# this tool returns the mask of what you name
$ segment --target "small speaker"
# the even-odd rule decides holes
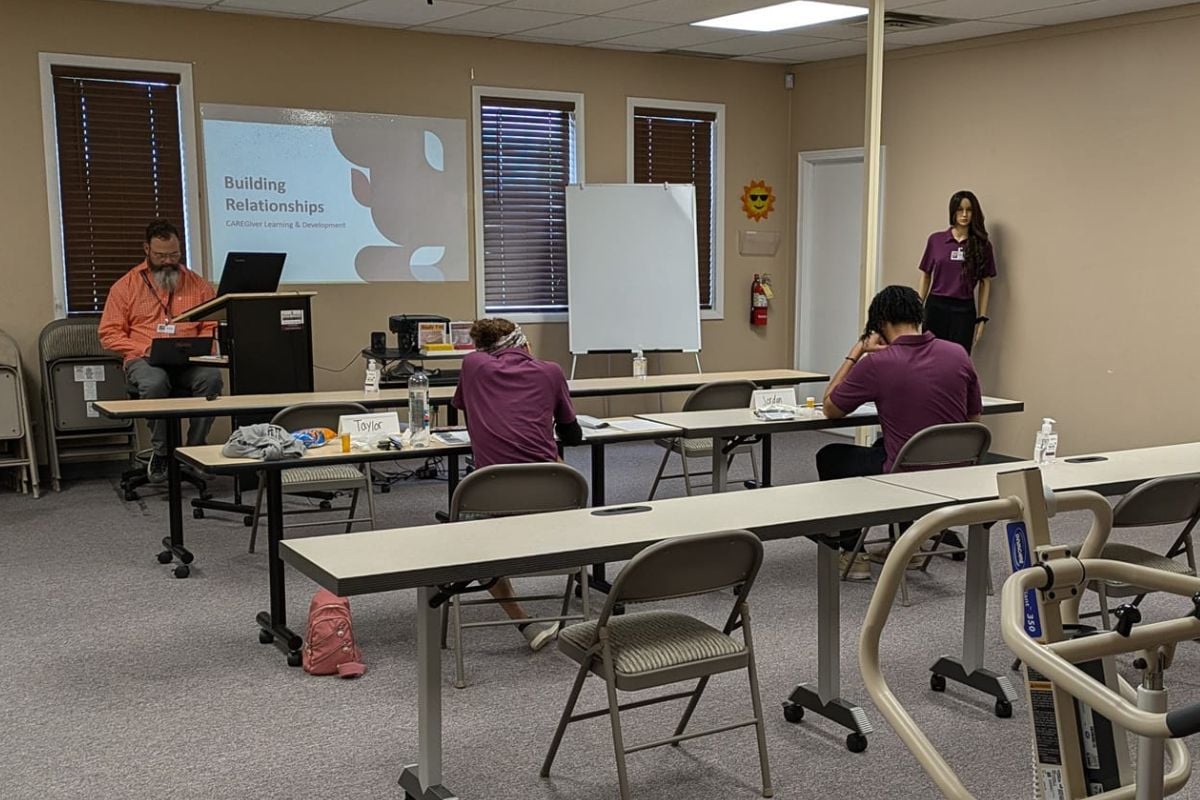
[[[372,351],[380,352],[386,349],[386,333],[381,331],[373,331],[370,335],[370,347]]]

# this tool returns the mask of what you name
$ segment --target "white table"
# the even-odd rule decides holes
[[[421,527],[287,540],[280,544],[283,559],[321,585],[343,596],[416,587],[418,619],[418,763],[405,767],[399,781],[408,799],[443,800],[456,796],[442,784],[440,610],[431,604],[438,584],[577,566],[581,563],[625,559],[654,542],[691,534],[745,528],[766,540],[818,534],[832,530],[910,520],[949,503],[945,498],[862,478],[763,489],[755,492],[752,503],[739,494],[718,494],[656,501],[635,506],[646,511],[613,514],[593,509]],[[860,709],[839,699],[838,649],[840,640],[836,606],[819,613],[819,676],[821,692],[853,722],[851,737],[862,737],[872,729]],[[831,568],[821,573],[836,583],[836,553],[824,546],[817,548]]]

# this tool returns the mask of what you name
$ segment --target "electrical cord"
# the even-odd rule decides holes
[[[343,372],[350,367],[353,363],[361,358],[361,353],[356,353],[341,369],[335,369],[319,365],[314,363],[314,369],[315,369],[331,373],[339,373]]]

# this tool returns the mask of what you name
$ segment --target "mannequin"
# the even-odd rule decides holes
[[[986,228],[983,210],[973,192],[964,190],[954,193],[949,202],[949,229],[931,234],[919,267],[921,274],[919,293],[925,304],[925,329],[941,339],[956,342],[964,347],[969,355],[982,336],[988,321],[987,313],[991,280],[997,275],[993,251]]]

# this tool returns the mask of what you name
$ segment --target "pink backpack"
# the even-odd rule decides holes
[[[356,644],[352,628],[349,600],[322,588],[312,598],[308,614],[307,627],[302,653],[303,671],[315,675],[336,675],[346,678],[358,677],[367,670],[361,659],[361,652]]]

